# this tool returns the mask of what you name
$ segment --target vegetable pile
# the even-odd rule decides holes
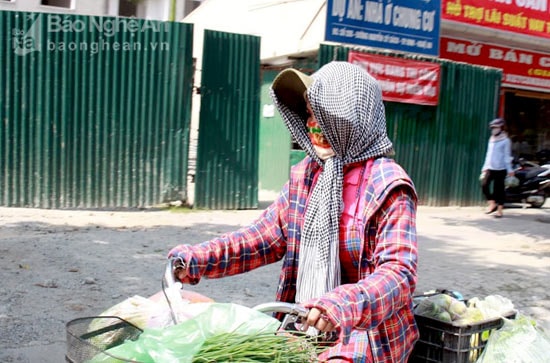
[[[476,297],[469,300],[466,303],[447,294],[441,293],[422,298],[414,310],[415,314],[432,318],[458,326],[463,326],[477,323],[484,320],[499,317],[513,310],[513,305],[511,301],[498,295],[491,295],[482,300]]]
[[[315,361],[318,351],[311,338],[300,332],[279,332],[280,323],[277,319],[250,308],[236,304],[218,303],[189,304],[189,308],[203,306],[200,311],[191,318],[174,325],[161,328],[145,328],[136,340],[128,339],[95,356],[89,363],[118,363],[122,361],[128,361],[144,363],[190,363],[233,362],[237,363],[256,362],[306,363]]]

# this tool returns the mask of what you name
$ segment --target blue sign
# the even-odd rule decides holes
[[[327,15],[325,39],[327,41],[379,48],[437,56],[439,51],[440,13],[441,9],[440,0],[380,0],[376,1],[354,0],[327,0]]]

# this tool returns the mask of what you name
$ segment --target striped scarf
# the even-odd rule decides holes
[[[323,167],[309,198],[301,234],[297,283],[296,302],[304,302],[319,297],[341,284],[339,252],[339,222],[343,207],[342,190],[344,165],[388,154],[392,149],[392,144],[386,133],[385,111],[380,87],[376,80],[360,67],[347,62],[330,62],[313,74],[314,81],[307,91],[307,96],[323,133],[336,155],[323,162],[316,154],[307,133],[304,118],[280,102],[272,89],[271,96],[293,138],[309,156]]]

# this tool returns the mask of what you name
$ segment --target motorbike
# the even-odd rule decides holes
[[[542,165],[529,161],[523,159],[519,159],[516,164],[515,173],[517,180],[514,184],[506,187],[505,193],[506,197],[505,201],[508,203],[517,203],[528,204],[535,208],[540,208],[545,204],[546,199],[550,197],[550,163]]]

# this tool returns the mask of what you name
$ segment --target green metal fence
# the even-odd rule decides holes
[[[419,196],[419,202],[424,205],[441,206],[461,205],[479,205],[483,201],[478,179],[487,145],[488,132],[487,123],[497,114],[498,98],[502,73],[499,69],[482,67],[433,58],[427,58],[411,55],[402,57],[410,59],[435,62],[441,64],[441,76],[439,102],[438,106],[424,106],[390,102],[386,102],[386,115],[389,135],[393,142],[396,152],[395,158],[410,174],[416,186]],[[320,48],[319,57],[319,66],[334,60],[347,60],[349,50],[368,52],[363,49],[322,44]],[[386,53],[370,51],[370,53],[391,55]]]
[[[259,194],[260,202],[273,200],[279,194],[290,175],[290,167],[305,157],[303,150],[292,150],[293,141],[290,134],[278,111],[276,110],[270,95],[270,91],[273,81],[279,72],[286,68],[291,67],[299,70],[309,75],[317,69],[317,58],[308,57],[301,59],[294,59],[291,64],[280,65],[264,65],[261,74],[261,99],[260,134],[259,157]]]
[[[258,149],[259,127],[260,73],[260,38],[256,36],[226,33],[206,30],[204,34],[201,92],[201,102],[197,156],[197,169],[195,179],[195,207],[213,209],[241,209],[256,208],[258,203]]]
[[[187,199],[187,171],[193,71],[192,50],[193,24],[118,18],[14,12],[0,12],[0,206],[59,208],[145,207],[168,201]],[[386,103],[388,130],[396,149],[396,158],[409,172],[416,184],[422,205],[474,205],[482,201],[477,179],[488,137],[487,123],[496,113],[501,75],[500,70],[411,55],[399,55],[370,51],[368,52],[441,63],[442,73],[439,106]],[[257,208],[258,200],[258,178],[260,102],[260,37],[206,30],[204,36],[199,133],[194,205],[198,208],[223,209]],[[319,54],[319,66],[333,60],[346,60],[350,47],[321,44]]]
[[[5,11],[0,14],[0,205],[9,206],[51,208],[143,207],[169,200],[186,200],[187,162],[193,65],[192,60],[192,25],[188,24],[133,19]]]

